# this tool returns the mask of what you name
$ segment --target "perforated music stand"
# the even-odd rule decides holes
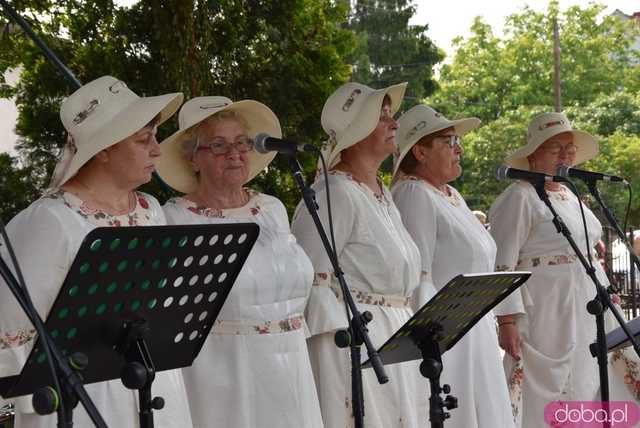
[[[65,355],[80,352],[87,356],[89,364],[81,373],[86,384],[121,378],[128,388],[141,390],[141,426],[152,426],[151,408],[162,408],[163,402],[151,403],[150,382],[157,371],[179,368],[191,365],[203,345],[226,298],[258,236],[259,228],[255,223],[233,223],[235,224],[97,228],[86,236],[47,318],[45,327]],[[38,339],[20,375],[2,379],[4,390],[0,392],[6,398],[30,394],[53,383]],[[151,379],[143,385],[136,385],[135,375],[140,366],[130,367],[129,363],[138,363],[151,371]],[[143,419],[144,402],[148,405]],[[130,369],[133,379],[124,372]],[[143,388],[148,390],[143,397]]]
[[[385,365],[421,359],[420,371],[423,376],[429,379],[431,388],[430,407],[430,419],[432,427],[442,427],[444,420],[449,416],[442,408],[452,409],[457,407],[457,399],[449,395],[444,401],[440,396],[441,391],[447,394],[451,391],[449,386],[440,387],[439,380],[442,369],[441,355],[450,349],[486,314],[529,278],[531,272],[498,272],[500,273],[458,275],[448,283],[408,321],[378,350]],[[369,367],[368,360],[363,367]]]

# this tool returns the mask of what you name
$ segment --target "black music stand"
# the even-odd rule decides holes
[[[442,427],[445,421],[450,415],[444,411],[445,407],[450,410],[457,407],[457,399],[449,394],[444,401],[440,396],[441,391],[448,395],[451,390],[448,384],[440,388],[440,375],[443,369],[441,356],[450,349],[486,314],[526,281],[530,276],[531,272],[498,272],[498,273],[458,275],[449,282],[387,341],[379,348],[379,353],[385,365],[421,359],[420,371],[423,376],[429,379],[431,395],[429,399],[430,405],[429,415],[432,427]],[[371,366],[368,360],[363,367]]]
[[[632,346],[627,335],[622,327],[618,327],[606,335],[607,352],[612,352],[616,350]],[[626,326],[636,340],[636,341],[640,340],[640,316],[626,323]],[[597,353],[597,343],[592,343],[590,346],[590,350],[593,356]]]
[[[153,427],[152,409],[161,409],[165,404],[161,397],[151,398],[151,386],[156,372],[190,366],[204,343],[259,233],[259,227],[253,223],[236,224],[97,228],[86,236],[47,318],[45,327],[64,355],[72,356],[72,365],[80,366],[84,384],[120,378],[128,389],[138,389],[140,401],[140,427]],[[7,398],[30,394],[47,387],[52,381],[39,338],[19,375],[0,379],[0,394]],[[34,395],[34,408],[42,405]]]

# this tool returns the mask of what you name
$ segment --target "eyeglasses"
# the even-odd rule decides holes
[[[254,141],[247,137],[243,137],[232,143],[226,141],[222,138],[217,138],[208,143],[198,144],[196,150],[208,150],[215,155],[225,155],[229,153],[234,149],[241,153],[245,153],[251,151],[254,146]]]
[[[559,155],[564,150],[565,154],[571,156],[576,154],[577,152],[577,148],[574,144],[570,144],[565,146],[555,145],[548,146],[543,148],[546,152],[554,156],[555,156]]]
[[[446,144],[452,149],[457,146],[461,146],[462,139],[460,136],[456,135],[443,135],[445,136],[440,136],[435,138],[443,139],[443,142]]]

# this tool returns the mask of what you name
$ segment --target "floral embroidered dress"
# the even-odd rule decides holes
[[[449,194],[445,194],[424,180],[406,175],[392,187],[393,197],[406,227],[420,250],[422,263],[422,284],[416,295],[416,308],[421,307],[450,280],[459,274],[470,273],[493,272],[496,249],[494,241],[466,204],[457,190],[448,185]],[[455,428],[510,428],[514,426],[507,386],[504,376],[493,314],[489,313],[450,350],[443,357],[444,370],[441,381],[452,386],[452,394],[459,399],[459,408],[450,411],[452,417],[446,421],[445,426]]]
[[[408,299],[418,286],[420,277],[420,263],[418,250],[403,225],[399,214],[387,189],[383,188],[383,194],[375,194],[369,187],[354,180],[350,175],[334,170],[329,174],[331,203],[337,254],[348,285],[360,310],[372,312],[373,321],[367,325],[373,344],[378,348],[413,315]],[[349,350],[336,348],[333,335],[337,329],[348,327],[344,302],[337,281],[311,218],[302,202],[297,208],[292,227],[294,233],[311,259],[315,269],[315,277],[306,314],[312,336],[308,341],[324,422],[327,427],[340,428],[353,426]],[[365,402],[365,426],[379,428],[421,427],[427,425],[427,382],[420,374],[417,361],[386,366],[389,382],[383,385],[379,385],[372,369],[363,369],[363,382]],[[319,208],[319,215],[328,234],[326,195],[326,182],[320,178],[313,186]],[[367,358],[365,347],[362,347],[363,360]]]
[[[164,215],[160,206],[154,198],[141,192],[136,193],[136,207],[126,215],[111,216],[88,205],[72,194],[61,190],[37,200],[11,220],[7,229],[35,305],[41,316],[45,319],[84,238],[93,228],[105,226],[141,226],[166,224]],[[18,374],[26,360],[34,343],[35,331],[5,284],[0,284],[0,377]],[[138,413],[137,392],[125,388],[119,379],[87,385],[87,390],[109,427],[138,427]],[[162,410],[154,411],[156,427],[179,428],[192,426],[182,375],[179,370],[159,372],[153,384],[153,394],[164,397],[166,405]],[[55,414],[44,417],[34,414],[30,396],[16,399],[16,427],[41,428],[51,428],[57,425]],[[94,425],[80,404],[74,411],[74,427],[89,427]],[[6,252],[3,247],[3,259],[8,260]]]
[[[522,360],[517,363],[506,353],[504,359],[504,365],[508,380],[514,413],[518,427],[544,427],[544,408],[547,403],[557,400],[599,400],[599,379],[596,359],[591,356],[588,347],[596,338],[594,317],[587,312],[586,305],[595,295],[595,288],[564,236],[558,233],[552,222],[552,215],[529,183],[518,182],[509,186],[495,201],[490,210],[491,232],[497,244],[496,270],[527,270],[532,272],[530,279],[496,308],[496,315],[516,314],[516,323],[522,338]],[[586,254],[586,241],[577,197],[563,185],[559,191],[547,191],[550,201],[570,231],[579,248]],[[609,381],[612,399],[633,399],[624,385],[621,371],[626,370],[626,362],[633,365],[626,353],[618,353],[618,367],[610,372]],[[602,228],[597,218],[588,208],[584,207],[590,246],[594,246],[601,236]],[[608,281],[595,257],[592,263],[602,284],[608,286]],[[614,327],[609,319],[608,328]]]
[[[311,285],[313,273],[311,264],[291,233],[285,208],[279,200],[271,196],[249,191],[250,199],[245,206],[234,209],[215,210],[199,206],[184,198],[171,199],[164,207],[169,224],[213,224],[243,222],[255,222],[261,227],[259,236],[210,334],[193,366],[183,369],[194,425],[198,427],[244,427],[321,428],[322,422],[306,344],[307,329],[303,314]]]

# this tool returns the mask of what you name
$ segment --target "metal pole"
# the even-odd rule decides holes
[[[18,23],[23,30],[36,44],[43,52],[46,57],[60,70],[63,75],[69,82],[74,90],[76,90],[82,86],[81,82],[73,74],[32,30],[28,23],[16,12],[6,0],[0,0],[0,4],[8,15],[16,22]]]
[[[560,71],[560,50],[559,31],[556,17],[553,20],[553,29],[554,51],[554,86],[555,108],[556,112],[562,112],[561,99],[561,88],[560,84],[561,80]]]

